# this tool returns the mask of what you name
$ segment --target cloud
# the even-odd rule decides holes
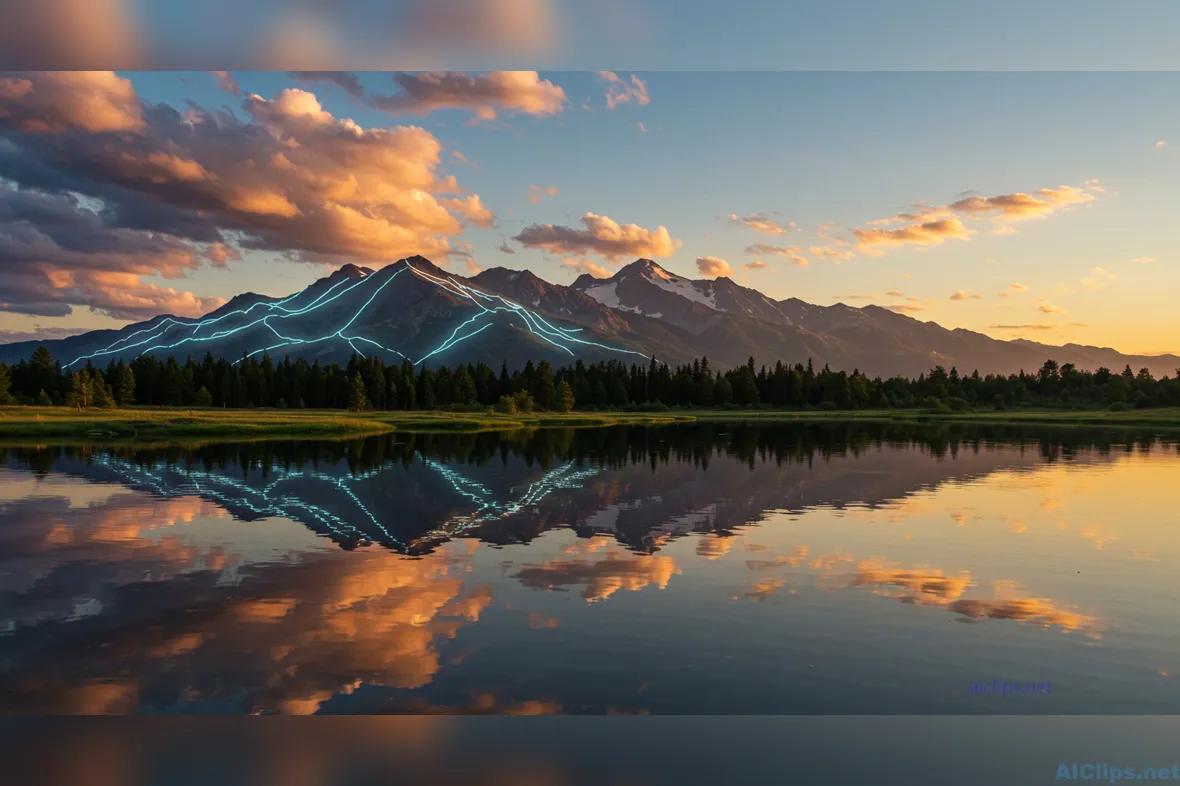
[[[203,252],[204,257],[215,267],[220,268],[227,268],[230,261],[241,261],[242,256],[239,250],[233,246],[222,242],[210,243]]]
[[[500,111],[542,116],[557,114],[564,109],[568,99],[562,88],[547,80],[542,80],[536,71],[495,71],[481,75],[450,71],[417,73],[398,72],[392,76],[401,91],[389,96],[371,94],[372,104],[392,114],[410,113],[424,116],[440,109],[461,109],[470,111],[476,119],[487,121],[495,119]]]
[[[888,292],[887,291],[886,296],[892,298],[900,298],[904,297],[903,292],[896,290],[892,290]]]
[[[1097,291],[1102,289],[1109,281],[1116,280],[1118,276],[1105,270],[1103,267],[1095,267],[1091,269],[1091,275],[1082,278],[1080,282],[1083,288],[1087,291]]]
[[[1161,149],[1165,148],[1168,144],[1166,140],[1160,140],[1155,143],[1155,149]]]
[[[760,270],[768,268],[768,266],[763,260],[755,260],[743,265],[744,268],[751,271],[756,270]]]
[[[568,257],[562,260],[564,265],[571,268],[579,274],[588,274],[595,278],[609,278],[613,275],[613,271],[607,268],[602,265],[587,259],[579,257]]]
[[[1010,289],[1016,292],[1022,292],[1027,290],[1028,288],[1025,284],[1017,282],[1010,284]]]
[[[856,254],[851,251],[841,251],[834,247],[830,246],[812,246],[807,250],[815,256],[822,259],[830,259],[838,261],[852,259]]]
[[[196,317],[226,302],[219,297],[197,297],[186,292],[145,282],[142,277],[155,275],[176,279],[204,264],[197,248],[170,235],[106,226],[102,216],[84,207],[78,197],[70,194],[56,195],[14,187],[0,180],[0,270],[0,311],[58,317],[71,314],[74,306],[87,307],[117,319],[142,319],[162,313]],[[217,243],[204,252],[216,265],[222,256],[228,261],[237,250]]]
[[[1055,329],[1059,325],[1053,324],[1040,323],[1038,324],[1002,325],[990,325],[988,329],[1005,330],[1032,330],[1041,331]]]
[[[36,324],[32,331],[24,331],[9,329],[0,329],[0,344],[34,341],[48,341],[61,339],[89,332],[89,328],[43,327]]]
[[[1145,256],[1133,258],[1129,261],[1133,264],[1152,264],[1158,261],[1156,257]]]
[[[4,310],[53,315],[68,313],[70,305],[86,305],[130,318],[151,307],[188,315],[204,309],[209,299],[193,298],[172,289],[131,283],[115,274],[180,278],[206,262],[223,265],[244,251],[269,252],[307,263],[389,262],[415,254],[445,256],[454,249],[451,238],[463,232],[465,224],[492,227],[495,216],[480,198],[440,171],[443,147],[429,131],[413,126],[367,129],[325,111],[314,94],[291,87],[268,99],[252,94],[242,97],[242,117],[193,105],[181,113],[167,105],[142,104],[129,82],[113,74],[32,74],[5,79],[0,95],[0,144],[15,148],[18,155],[0,155],[0,182],[19,184],[0,191],[4,272]]]
[[[478,195],[473,194],[466,197],[458,198],[444,198],[439,202],[448,209],[464,217],[476,226],[483,228],[491,228],[495,221],[495,214],[483,205],[481,199]]]
[[[559,189],[556,187],[546,187],[535,185],[529,185],[529,202],[533,204],[539,204],[546,196],[553,197],[559,195]]]
[[[348,93],[357,99],[366,100],[365,92],[357,74],[345,71],[292,71],[291,76],[300,82],[309,85],[320,83],[335,85]]]
[[[914,205],[914,211],[901,213],[891,217],[868,222],[868,228],[852,230],[859,251],[876,255],[883,253],[882,248],[910,245],[925,247],[942,244],[947,239],[969,240],[976,230],[968,229],[962,222],[962,218],[994,221],[994,234],[1011,234],[1016,231],[1009,223],[1016,221],[1044,217],[1069,207],[1094,202],[1096,193],[1106,192],[1097,179],[1085,180],[1081,188],[1063,185],[1056,188],[1036,190],[1030,194],[1021,192],[996,196],[968,196],[948,205],[934,206],[923,204]],[[895,224],[907,224],[897,229],[880,229]]]
[[[545,563],[524,565],[514,576],[523,586],[533,589],[553,591],[573,587],[582,587],[581,597],[588,602],[604,601],[619,590],[638,591],[653,585],[661,590],[666,588],[671,578],[682,572],[671,556],[636,555],[619,548],[609,548],[597,554],[554,559]]]
[[[994,217],[1007,221],[1041,218],[1068,206],[1090,202],[1096,198],[1089,192],[1102,190],[1097,180],[1086,181],[1086,189],[1063,185],[1053,189],[1040,189],[1030,194],[1016,193],[991,197],[970,197],[951,204],[949,208],[960,214],[976,217]]]
[[[241,89],[236,79],[228,71],[211,71],[210,74],[216,79],[219,89],[230,94],[237,96],[241,94]]]
[[[795,225],[792,221],[785,227],[768,218],[764,213],[756,213],[747,217],[740,217],[735,214],[730,214],[729,219],[731,223],[736,223],[765,234],[772,235],[784,235],[791,229],[795,229]]]
[[[498,248],[499,251],[506,254],[515,254],[516,252],[508,243],[505,239]]]
[[[582,256],[591,253],[613,260],[623,256],[646,257],[669,257],[682,245],[681,241],[672,238],[664,226],[649,230],[634,224],[621,225],[608,217],[588,212],[581,219],[584,229],[547,224],[529,226],[512,239],[529,248],[538,248],[557,254]]]
[[[119,132],[138,133],[144,129],[144,121],[138,97],[130,81],[111,72],[43,72],[22,76],[0,77],[0,128],[31,134],[62,134],[68,131],[83,131],[95,133]]]
[[[832,296],[839,300],[874,300],[878,298],[878,296],[874,294],[853,294],[849,295],[844,295]]]
[[[922,312],[927,310],[927,306],[912,304],[898,304],[886,306],[888,309],[895,312],[905,314]]]
[[[640,132],[646,133],[648,129],[647,129],[646,125],[642,122],[637,122],[637,126]]]
[[[809,264],[808,260],[801,255],[801,250],[798,246],[784,247],[760,243],[748,246],[745,250],[745,254],[756,256],[765,256],[770,255],[779,256],[787,259],[795,265],[799,267],[805,267]]]
[[[948,239],[968,240],[974,232],[966,228],[960,220],[951,218],[913,225],[897,229],[853,229],[852,233],[856,240],[858,251],[872,251],[880,247],[898,247],[910,244],[922,246],[939,245]]]
[[[965,292],[960,289],[955,291],[950,297],[950,300],[955,301],[978,300],[982,299],[982,296],[978,294],[970,293],[970,291]]]
[[[1046,301],[1043,301],[1038,304],[1038,309],[1042,312],[1048,314],[1058,314],[1065,313],[1064,309],[1057,307]]]
[[[442,146],[429,132],[414,126],[365,129],[349,119],[337,119],[324,110],[314,94],[290,87],[269,100],[255,94],[244,97],[245,122],[226,112],[209,113],[195,106],[183,115],[164,105],[144,105],[123,96],[120,121],[73,114],[68,107],[93,99],[94,79],[69,93],[55,76],[31,75],[38,93],[45,78],[59,101],[36,105],[0,98],[0,133],[17,145],[23,155],[0,160],[0,175],[34,188],[81,193],[101,202],[104,219],[111,225],[165,233],[201,242],[219,241],[221,229],[241,232],[245,249],[291,252],[304,261],[393,260],[416,253],[445,254],[450,248],[446,236],[461,233],[460,217],[487,224],[488,216],[473,194],[444,205],[440,196],[464,191],[453,178],[439,173]],[[89,133],[63,138],[53,129],[80,122],[86,131],[138,129],[133,133]],[[100,79],[96,84],[110,88],[110,80]]]
[[[699,273],[704,276],[709,277],[728,277],[733,275],[733,267],[725,260],[717,257],[707,256],[696,258],[696,265]]]
[[[647,105],[651,103],[646,83],[637,76],[632,74],[629,82],[620,77],[616,73],[608,71],[601,71],[596,74],[602,80],[607,82],[606,100],[608,109],[614,110],[620,104],[633,102],[639,105]]]

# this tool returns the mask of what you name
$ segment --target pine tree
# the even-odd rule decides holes
[[[115,400],[120,407],[127,407],[134,404],[136,382],[133,370],[120,361],[116,368],[114,386],[114,394]]]
[[[365,383],[359,371],[353,376],[349,393],[348,404],[349,409],[353,411],[363,411],[369,409],[370,404],[367,396]]]
[[[557,386],[556,392],[559,410],[563,412],[571,412],[575,404],[575,398],[574,393],[567,381],[563,380]]]
[[[90,405],[96,408],[103,409],[110,409],[115,407],[115,403],[113,393],[109,385],[107,385],[102,375],[96,371],[92,371],[87,381]]]
[[[0,363],[0,405],[5,405],[14,403],[14,399],[10,392],[11,384],[11,376],[9,368],[6,363]]]
[[[212,406],[213,402],[213,397],[209,390],[204,386],[202,385],[195,394],[194,399],[195,406],[202,408],[207,408]]]
[[[78,409],[84,409],[90,406],[90,389],[89,380],[82,375],[84,374],[77,372],[71,372],[69,375],[69,390],[66,400],[67,404]]]

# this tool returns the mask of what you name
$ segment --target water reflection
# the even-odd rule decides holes
[[[308,712],[1149,712],[1175,705],[1177,614],[1171,576],[1180,555],[1177,514],[1165,491],[1180,464],[1175,443],[1068,432],[1055,435],[885,428],[699,426],[497,435],[386,437],[348,443],[218,445],[189,449],[8,448],[0,457],[0,701],[7,713]],[[1014,667],[1030,679],[1055,681],[1055,704],[987,707],[958,687]]]

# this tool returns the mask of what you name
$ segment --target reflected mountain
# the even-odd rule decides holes
[[[254,443],[189,449],[9,449],[0,466],[0,702],[4,713],[97,714],[139,712],[304,713],[779,712],[1159,712],[1174,704],[1178,622],[1168,591],[1180,553],[1163,482],[1177,467],[1173,445],[1089,442],[1074,434],[1026,434],[1014,442],[969,432],[731,425],[374,438],[347,443]],[[1055,703],[983,706],[965,688],[976,679],[1006,677],[1054,682]],[[1150,514],[1119,524],[1137,504]],[[1100,530],[1107,544],[1099,551],[1087,533]]]
[[[293,520],[349,549],[373,542],[410,555],[426,553],[451,537],[473,537],[500,545],[525,542],[550,529],[571,528],[584,537],[607,533],[635,551],[653,552],[669,538],[695,532],[727,532],[760,519],[769,511],[801,511],[816,507],[879,506],[948,482],[960,482],[1002,470],[1031,468],[1055,461],[1094,462],[1154,443],[1151,437],[1117,443],[1117,435],[1057,433],[1022,429],[921,428],[892,426],[752,425],[734,424],[580,430],[564,429],[497,434],[376,437],[350,442],[320,443],[277,442],[215,445],[189,449],[0,448],[0,459],[11,467],[63,473],[99,484],[115,484],[163,498],[200,497],[244,522],[279,516]]]

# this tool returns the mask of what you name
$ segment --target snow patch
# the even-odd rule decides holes
[[[582,292],[603,305],[614,309],[637,314],[642,314],[642,311],[637,307],[625,306],[620,302],[617,292],[617,282],[610,282],[610,283],[588,288]]]
[[[715,294],[712,290],[711,285],[706,284],[711,289],[707,294],[697,289],[693,281],[676,276],[661,276],[657,278],[647,278],[651,283],[662,289],[694,302],[702,304],[713,310],[720,311],[725,311],[717,305]]]

